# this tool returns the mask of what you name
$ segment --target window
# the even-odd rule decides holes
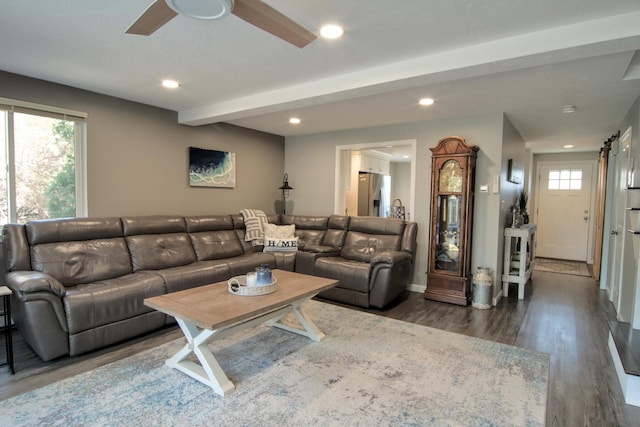
[[[550,170],[548,178],[548,190],[580,190],[582,185],[582,170],[578,169],[571,170],[564,169],[560,170]]]
[[[85,121],[86,114],[45,106],[0,98],[0,141],[4,149],[0,150],[0,164],[4,165],[6,174],[0,174],[0,223],[15,222],[23,223],[33,219],[84,216],[86,212],[84,188],[85,176],[84,169]]]

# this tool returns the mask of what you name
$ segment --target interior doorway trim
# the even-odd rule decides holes
[[[417,140],[412,139],[406,140],[399,140],[364,143],[341,145],[336,145],[335,160],[335,179],[334,202],[334,213],[340,215],[344,215],[344,202],[341,200],[343,187],[343,179],[342,175],[343,161],[342,152],[347,151],[369,149],[403,145],[411,147],[410,188],[410,198],[408,206],[412,221],[415,213],[415,192],[416,170]]]

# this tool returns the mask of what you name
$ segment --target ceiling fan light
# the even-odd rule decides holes
[[[165,0],[168,6],[177,13],[194,19],[211,20],[223,18],[229,14],[233,8],[234,4],[234,0]]]
[[[327,24],[329,25],[325,25],[320,29],[320,33],[323,38],[331,39],[335,39],[341,37],[344,33],[344,31],[342,27],[338,25],[332,24]]]

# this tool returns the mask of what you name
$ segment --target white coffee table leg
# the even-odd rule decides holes
[[[184,334],[187,339],[187,343],[185,347],[165,362],[167,366],[174,368],[207,385],[213,389],[216,393],[223,396],[229,393],[235,389],[234,385],[228,378],[218,363],[215,357],[206,343],[216,334],[217,330],[201,330],[196,326],[190,323],[180,319],[176,319]],[[201,364],[198,364],[186,358],[193,353]]]
[[[315,341],[320,341],[326,336],[304,312],[301,307],[309,299],[306,299],[301,301],[295,302],[290,305],[291,312],[293,312],[303,328],[303,329],[289,323],[286,323],[282,321],[286,314],[270,321],[268,325],[301,335],[305,336]]]

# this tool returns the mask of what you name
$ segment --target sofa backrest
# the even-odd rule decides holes
[[[340,250],[344,245],[345,240],[351,217],[342,215],[331,215],[328,220],[328,228],[322,242],[322,246],[329,246],[337,248]]]
[[[238,256],[244,254],[244,249],[238,235],[234,229],[233,221],[231,215],[221,215],[217,216],[199,216],[185,217],[187,230],[198,260],[211,260],[220,259]]]
[[[3,240],[2,244],[6,271],[9,272],[23,270],[31,270],[30,248],[27,238],[26,229],[24,224],[5,224],[2,230]]]
[[[68,219],[44,220],[29,221],[25,226],[26,234],[30,249],[31,269],[49,274],[66,286],[109,279],[131,273],[132,267],[126,243],[124,239],[121,224],[119,218],[72,218]]]
[[[405,227],[405,221],[398,219],[389,219],[374,217],[352,217],[349,222],[349,228],[340,255],[344,258],[365,262],[370,262],[372,256],[377,252],[388,250],[392,250],[396,251],[401,250],[401,245]]]
[[[142,216],[140,217],[125,217],[121,218],[125,238],[131,257],[133,271],[146,270],[155,270],[186,265],[196,261],[196,256],[190,239],[188,235],[185,219],[181,216]]]
[[[310,216],[288,215],[280,215],[280,225],[295,225],[295,234],[298,239],[298,248],[302,249],[306,246],[317,245],[321,245],[328,227],[328,216]]]

